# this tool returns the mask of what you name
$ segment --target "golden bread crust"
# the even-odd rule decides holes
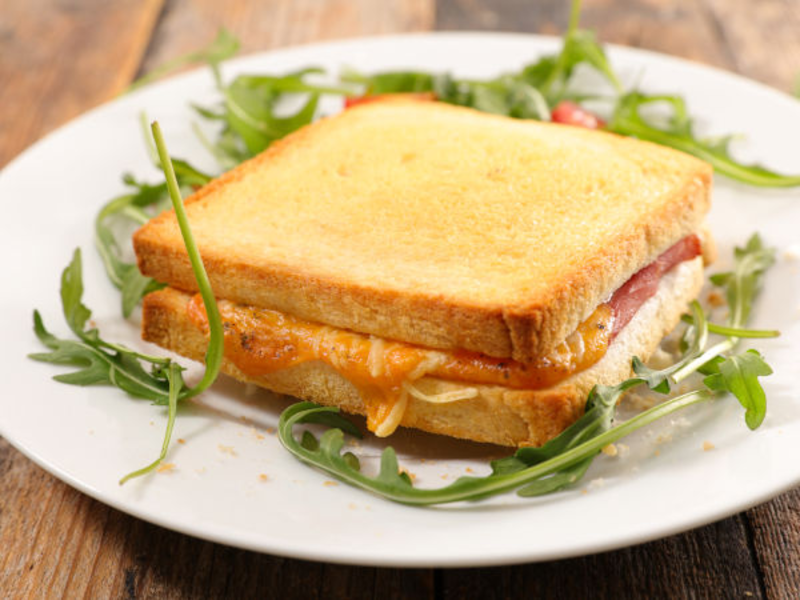
[[[424,393],[433,394],[455,390],[468,386],[478,389],[478,397],[447,404],[433,404],[411,397],[401,423],[405,426],[460,438],[509,446],[540,445],[558,434],[582,414],[588,392],[594,384],[615,384],[630,375],[630,358],[635,355],[646,359],[659,344],[663,336],[675,326],[690,300],[696,297],[702,284],[702,257],[677,265],[661,280],[658,293],[644,304],[611,345],[605,357],[591,368],[552,388],[541,390],[516,390],[499,386],[467,384],[426,377],[415,383]],[[330,366],[318,361],[306,363],[262,377],[248,377],[226,358],[222,371],[240,380],[251,382],[274,391],[338,407],[347,412],[364,415],[366,410],[357,389]],[[143,307],[142,338],[195,360],[203,360],[208,340],[188,319],[185,305],[190,296],[171,287],[146,296]]]
[[[667,148],[606,133],[553,124],[515,120],[439,103],[394,100],[361,105],[298,131],[198,191],[186,201],[188,215],[216,295],[240,303],[276,309],[310,320],[434,348],[461,348],[528,362],[554,348],[625,280],[682,237],[697,230],[708,209],[711,169],[705,162]],[[172,211],[153,219],[133,236],[141,272],[183,290],[197,288]]]

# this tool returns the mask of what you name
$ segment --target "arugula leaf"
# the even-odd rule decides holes
[[[775,250],[764,246],[759,234],[753,234],[744,247],[737,247],[734,251],[735,267],[733,272],[721,273],[712,277],[712,283],[726,287],[726,298],[731,309],[729,317],[729,324],[734,327],[740,326],[745,323],[749,318],[753,302],[762,287],[764,272],[775,263]]]
[[[281,414],[278,429],[279,438],[284,447],[301,460],[318,468],[347,483],[397,502],[414,505],[426,505],[478,500],[494,495],[518,489],[520,494],[527,496],[555,491],[577,480],[586,471],[587,463],[604,447],[638,429],[688,406],[715,398],[716,394],[709,390],[698,390],[670,399],[620,424],[568,446],[561,452],[540,461],[532,460],[530,466],[514,464],[508,468],[498,467],[489,475],[482,477],[465,476],[444,487],[437,489],[416,489],[407,473],[400,470],[394,450],[389,446],[382,452],[380,472],[375,478],[362,473],[358,464],[340,453],[344,443],[344,428],[352,429],[352,424],[338,414],[338,408],[324,407],[308,402],[293,404]],[[312,435],[307,430],[303,435],[304,442],[298,442],[292,433],[295,426],[314,421],[320,414],[326,414],[326,419],[333,428],[326,431],[318,443],[310,442]]]
[[[493,79],[483,81],[466,79],[457,79],[448,74],[435,74],[419,71],[386,72],[368,76],[352,71],[345,72],[342,76],[343,81],[362,85],[364,94],[369,96],[393,93],[433,93],[439,101],[515,118],[549,121],[551,117],[551,107],[560,100],[570,96],[567,88],[578,65],[584,64],[600,72],[617,91],[621,91],[621,86],[593,32],[577,29],[581,2],[573,2],[569,27],[560,54],[553,56],[545,56],[516,73],[509,73]]]
[[[398,71],[378,73],[368,76],[351,69],[347,69],[341,75],[341,80],[346,83],[359,84],[363,86],[362,94],[370,96],[398,93],[423,93],[432,92],[435,88],[434,80],[435,76],[427,72],[413,71]]]
[[[738,181],[759,187],[791,187],[800,185],[800,175],[782,175],[758,165],[746,165],[738,162],[731,157],[728,149],[730,136],[711,141],[702,141],[695,136],[684,100],[678,96],[660,95],[646,95],[638,91],[631,91],[619,97],[608,125],[609,130],[619,134],[638,138],[674,148],[693,155],[710,163],[716,171]],[[671,111],[671,116],[667,123],[660,124],[642,114],[641,109],[652,104],[666,105]]]
[[[218,110],[193,106],[200,116],[209,120],[223,122],[223,127],[216,142],[210,142],[201,135],[201,140],[223,167],[232,166],[263,151],[273,142],[310,123],[315,115],[319,97],[324,94],[348,95],[352,90],[344,87],[332,87],[308,83],[305,78],[310,75],[324,73],[320,68],[308,68],[277,77],[272,76],[240,75],[226,86],[219,82],[219,87],[223,97],[222,105]],[[282,117],[277,116],[279,104],[287,98],[287,95],[306,94],[307,98],[302,106],[293,114]]]
[[[433,92],[437,100],[516,118],[550,120],[551,108],[564,99],[580,101],[581,97],[569,91],[578,65],[585,65],[600,73],[616,92],[607,130],[672,147],[696,156],[712,164],[717,172],[743,183],[764,187],[791,187],[800,185],[800,175],[782,175],[759,165],[747,165],[734,160],[729,151],[729,145],[734,136],[725,136],[712,140],[703,140],[695,137],[684,99],[675,95],[648,95],[636,90],[625,92],[604,51],[592,32],[578,29],[581,1],[575,0],[572,5],[569,27],[565,34],[561,51],[556,56],[545,56],[516,72],[486,81],[458,80],[447,74],[441,75],[418,71],[388,72],[367,76],[351,72],[342,75],[344,81],[361,84],[366,95],[411,92]],[[664,105],[670,110],[670,117],[665,123],[645,116],[641,110],[652,105]]]
[[[28,356],[35,360],[57,364],[75,366],[77,370],[69,373],[57,375],[53,378],[63,383],[85,386],[102,383],[116,386],[135,397],[150,400],[157,404],[165,404],[169,382],[163,375],[163,368],[171,362],[167,359],[148,356],[102,340],[97,329],[84,329],[92,313],[82,302],[83,287],[80,249],[76,249],[71,262],[64,270],[61,279],[61,296],[65,319],[78,340],[59,339],[47,330],[38,311],[34,311],[34,331],[38,339],[52,351],[45,353],[33,353]],[[150,362],[154,368],[149,374],[138,361]],[[179,371],[175,375],[182,385]]]
[[[757,378],[773,372],[755,350],[731,357],[721,355],[736,346],[737,338],[731,336],[707,349],[709,326],[704,312],[696,301],[691,304],[692,312],[684,356],[674,364],[660,370],[650,369],[634,356],[632,364],[635,375],[615,386],[596,385],[589,394],[584,415],[559,435],[540,447],[522,447],[511,456],[492,462],[492,473],[484,477],[463,477],[441,489],[417,489],[398,467],[395,453],[390,447],[384,450],[380,475],[374,478],[364,475],[355,461],[349,461],[340,453],[344,443],[344,431],[353,432],[353,425],[338,414],[337,409],[325,408],[306,402],[289,406],[280,417],[279,440],[295,456],[350,484],[398,502],[421,505],[479,499],[513,490],[526,497],[551,493],[573,485],[582,478],[602,448],[633,431],[686,406],[711,399],[725,392],[733,393],[745,409],[745,421],[754,430],[763,420],[766,409],[765,394]],[[774,251],[765,248],[757,236],[753,236],[744,247],[735,249],[735,271],[717,276],[718,283],[728,287],[731,310],[731,331],[738,332],[744,324],[765,270],[772,264]],[[622,394],[636,386],[645,385],[657,392],[668,393],[672,385],[699,371],[708,376],[703,380],[707,389],[694,391],[667,400],[621,424],[614,425],[616,409]],[[301,443],[294,438],[293,427],[311,421],[329,426],[319,443],[308,430],[303,433]]]
[[[633,370],[637,377],[641,379],[653,390],[660,393],[668,394],[671,388],[670,381],[678,373],[689,365],[701,354],[707,343],[709,329],[707,320],[704,311],[697,301],[693,301],[690,305],[692,313],[692,320],[693,326],[689,328],[684,336],[684,340],[690,341],[684,351],[684,355],[681,360],[662,370],[653,370],[646,366],[638,357],[634,357],[632,363]]]
[[[77,247],[73,254],[73,258],[69,265],[62,271],[60,293],[64,315],[68,325],[76,335],[82,338],[86,337],[85,324],[91,316],[91,311],[82,302],[83,291],[81,250]]]
[[[35,353],[28,355],[34,360],[72,366],[77,369],[69,373],[56,375],[55,379],[63,383],[78,385],[106,384],[116,386],[134,397],[151,400],[156,404],[169,406],[168,417],[161,453],[154,462],[123,477],[120,483],[153,471],[164,458],[168,450],[179,402],[199,394],[213,383],[219,373],[223,349],[223,337],[221,320],[210,285],[184,211],[176,172],[170,159],[159,126],[154,122],[153,129],[158,157],[163,166],[166,182],[164,187],[173,203],[179,225],[209,318],[210,334],[204,376],[198,384],[189,389],[182,378],[183,368],[169,359],[150,356],[102,339],[97,328],[87,328],[92,312],[82,301],[84,291],[80,248],[75,250],[72,260],[62,273],[60,293],[65,320],[78,340],[59,339],[47,330],[38,311],[34,311],[34,331],[37,337],[51,352]],[[118,198],[107,205],[97,218],[96,227],[99,247],[109,276],[120,277],[119,285],[125,290],[124,280],[130,273],[117,254],[116,240],[104,221],[110,215],[127,213],[138,220],[140,207],[159,201],[162,192],[151,186],[141,186],[139,193]],[[132,295],[137,299],[151,283],[139,281],[137,291]],[[144,368],[143,363],[150,363],[150,373]],[[191,169],[189,177],[196,177],[196,172]],[[179,162],[179,169],[186,166]]]
[[[753,234],[748,240],[744,247],[735,247],[734,252],[735,267],[733,271],[710,276],[711,283],[726,288],[726,295],[730,311],[729,312],[728,324],[732,331],[743,328],[749,317],[755,297],[761,289],[764,273],[774,262],[775,250],[764,246],[758,234]],[[702,368],[709,360],[715,360],[721,355],[735,348],[739,341],[738,337],[730,336],[710,347],[673,373],[673,381],[679,382]]]
[[[610,65],[603,49],[597,41],[593,32],[578,29],[581,6],[580,0],[573,0],[569,24],[561,51],[554,59],[545,59],[525,68],[522,73],[532,85],[536,85],[553,105],[566,96],[566,91],[576,67],[581,64],[587,64],[603,75],[619,93],[623,88]]]
[[[125,92],[129,93],[140,88],[176,70],[195,63],[206,63],[214,67],[235,55],[240,47],[240,42],[231,32],[221,27],[215,39],[207,47],[180,56],[166,62],[132,83]]]
[[[585,411],[581,418],[556,437],[540,447],[522,447],[511,457],[491,462],[493,474],[505,474],[517,472],[552,459],[611,429],[619,400],[625,391],[644,382],[638,378],[631,378],[616,386],[597,385],[591,391],[588,398]],[[593,461],[596,454],[585,457],[582,461],[555,472],[548,479],[532,481],[517,492],[522,496],[535,496],[556,491],[574,483],[581,478]]]
[[[123,477],[120,481],[120,486],[131,479],[144,475],[156,469],[166,457],[169,447],[174,425],[177,415],[178,402],[180,398],[180,393],[184,386],[181,376],[182,367],[174,363],[170,363],[166,377],[169,383],[168,397],[167,401],[168,405],[168,417],[167,424],[160,454],[156,460],[142,468],[132,472]]]
[[[709,364],[707,368],[712,372],[704,380],[705,385],[709,388],[716,391],[726,391],[732,393],[746,410],[745,419],[749,428],[753,430],[760,426],[766,414],[766,394],[757,378],[772,374],[772,370],[757,350],[751,349],[743,353],[727,357]]]

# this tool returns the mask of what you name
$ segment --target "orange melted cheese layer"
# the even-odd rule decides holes
[[[410,394],[429,401],[444,402],[476,396],[478,390],[468,389],[462,394],[439,397],[427,397],[412,386],[415,381],[428,374],[441,379],[480,384],[489,384],[521,389],[541,389],[550,387],[598,362],[606,354],[612,330],[612,309],[603,303],[550,355],[529,364],[489,357],[475,352],[433,350],[309,322],[277,311],[238,305],[222,300],[218,304],[224,327],[225,356],[245,374],[254,378],[310,361],[319,360],[331,366],[358,389],[366,406],[368,428],[380,436],[390,435],[400,423]],[[187,303],[187,312],[192,323],[207,334],[209,322],[199,293]]]

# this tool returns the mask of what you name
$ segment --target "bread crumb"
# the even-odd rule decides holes
[[[711,291],[707,297],[707,301],[710,306],[716,308],[726,305],[726,300],[720,293],[716,291]]]
[[[472,468],[468,467],[466,467],[465,470],[466,473],[474,473],[474,470]]]
[[[592,490],[595,489],[605,486],[605,482],[606,483],[604,478],[597,478],[592,480],[589,484],[588,489]]]
[[[264,482],[268,481],[268,477],[266,474],[262,473],[258,476],[259,481]]]
[[[357,505],[354,503],[350,503],[348,506],[349,509],[352,510],[353,510],[357,509]]]
[[[673,440],[672,434],[667,433],[665,434],[661,434],[657,436],[656,441],[657,444],[662,444],[670,442]]]
[[[399,472],[402,473],[406,473],[412,481],[412,482],[416,480],[417,476],[417,475],[411,472],[404,468],[400,468]]]
[[[800,260],[800,244],[793,244],[784,249],[784,258],[788,261],[796,261]]]
[[[185,439],[181,438],[180,438],[176,441],[180,444],[184,444],[186,443]]]
[[[629,452],[630,449],[629,446],[623,443],[617,443],[616,446],[619,456],[622,457],[626,456]]]
[[[646,410],[653,407],[655,403],[655,400],[653,396],[646,392],[643,394],[634,391],[626,393],[625,399],[634,410]]]
[[[161,463],[156,469],[158,473],[167,473],[172,472],[175,468],[175,464],[173,463]]]
[[[715,447],[712,443],[708,441],[704,441],[702,447],[704,452],[705,451],[709,451],[714,449]]]
[[[445,473],[441,475],[441,479],[445,480],[449,478],[449,475]]]
[[[323,482],[323,485],[329,487],[337,486],[340,485],[336,482],[331,480],[327,480]]]
[[[658,449],[656,449],[654,453],[654,454],[656,457],[660,456],[660,450]]]
[[[612,443],[610,443],[602,448],[601,451],[608,456],[615,457],[618,455],[618,450],[616,446]]]
[[[237,454],[235,450],[232,446],[227,446],[222,444],[218,444],[218,448],[220,452],[227,454],[231,456],[237,456]]]
[[[581,490],[581,494],[584,495],[588,494],[588,489],[585,488]]]

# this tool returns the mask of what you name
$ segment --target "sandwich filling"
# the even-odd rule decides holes
[[[239,305],[223,300],[218,304],[224,326],[225,356],[245,374],[251,377],[261,376],[311,361],[322,361],[337,371],[358,389],[366,407],[368,428],[380,436],[390,435],[401,422],[409,396],[433,403],[455,402],[477,396],[477,389],[468,387],[434,396],[423,393],[413,383],[425,376],[471,384],[497,385],[517,389],[547,389],[590,367],[602,359],[615,336],[628,324],[642,304],[655,294],[662,276],[678,264],[699,256],[702,250],[699,238],[690,234],[674,245],[624,283],[561,343],[554,350],[528,364],[506,358],[497,358],[470,351],[431,349],[306,321],[278,311]],[[199,293],[187,303],[187,314],[194,325],[207,335],[208,321]]]

